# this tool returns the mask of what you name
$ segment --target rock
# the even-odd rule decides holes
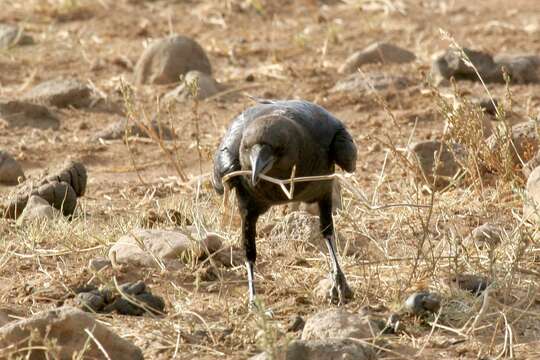
[[[104,358],[102,351],[85,331],[91,331],[94,337],[110,359],[123,360],[130,360],[143,359],[142,351],[137,347],[114,333],[101,323],[96,321],[91,315],[72,307],[65,307],[39,313],[30,318],[10,323],[0,328],[0,358],[7,358],[21,356],[31,359],[45,359],[46,355],[42,349],[53,340],[57,345],[53,358],[64,359],[72,359],[84,353],[85,358]],[[53,354],[49,353],[48,358]]]
[[[131,122],[126,119],[122,119],[111,124],[93,136],[93,141],[98,141],[99,139],[108,140],[112,140],[123,139],[127,132],[127,136],[134,136],[144,138],[149,138],[151,133],[141,125]],[[155,120],[154,120],[149,124],[151,125],[143,124],[157,135],[161,140],[172,140],[176,137],[172,129],[166,125]]]
[[[84,292],[77,294],[76,299],[76,303],[82,310],[90,312],[98,312],[102,310],[105,305],[105,301],[103,296],[97,291],[93,291],[91,292]]]
[[[135,80],[137,84],[166,84],[180,82],[180,76],[186,74],[192,70],[197,70],[203,73],[210,74],[212,73],[210,62],[205,52],[197,42],[190,38],[184,36],[174,35],[151,43],[141,56],[135,67]]]
[[[162,261],[166,266],[176,268],[182,265],[179,258],[184,252],[192,247],[192,242],[187,235],[180,232],[154,229],[135,229],[129,234],[123,236],[110,248],[109,255],[110,259],[115,253],[117,263],[151,267],[160,267],[156,261]]]
[[[218,263],[225,267],[235,267],[243,265],[245,260],[244,252],[240,249],[229,246],[222,249],[213,254],[213,259]]]
[[[45,106],[38,104],[34,104],[30,102],[14,100],[0,100],[0,117],[7,122],[9,126],[18,127],[29,127],[41,129],[58,129],[60,122],[56,116]]]
[[[479,81],[478,76],[473,68],[469,66],[463,61],[461,52],[456,49],[448,49],[445,53],[435,58],[432,65],[432,75],[436,82],[453,78],[457,80],[464,80]],[[485,82],[503,82],[503,76],[499,68],[491,55],[480,51],[464,48],[463,50],[470,62],[474,65]]]
[[[369,317],[350,313],[340,307],[336,309],[330,309],[316,314],[312,316],[307,320],[301,336],[301,340],[316,340],[339,339],[351,338],[356,339],[365,339],[377,336],[380,330],[376,324],[369,319]]]
[[[20,165],[8,152],[0,150],[0,184],[7,185],[16,185],[25,180],[24,173]]]
[[[501,243],[502,239],[502,229],[498,226],[494,224],[490,223],[486,223],[474,229],[469,237],[469,240],[472,240],[477,246],[482,247],[487,246],[491,248],[496,246]]]
[[[392,63],[405,63],[413,61],[416,59],[415,54],[405,49],[389,43],[380,42],[376,42],[361,50],[354,53],[348,58],[343,66],[339,70],[340,73],[355,73],[359,67],[365,64],[376,63],[383,63],[387,64]]]
[[[531,222],[540,223],[540,167],[537,167],[532,171],[527,180],[525,194],[525,198],[523,208],[523,214],[524,218]]]
[[[513,145],[509,145],[512,158],[515,164],[520,164],[525,163],[534,157],[538,151],[539,145],[538,124],[536,120],[532,120],[520,123],[519,123],[511,127],[511,137]],[[489,147],[492,152],[499,152],[506,139],[506,136],[498,136],[494,133],[486,141]]]
[[[24,33],[24,32],[19,26],[13,25],[4,24],[0,24],[0,49],[6,49],[14,46],[21,45],[30,45],[35,43],[32,37]]]
[[[223,90],[223,88],[211,75],[203,73],[199,71],[189,71],[185,76],[181,84],[169,92],[164,97],[164,101],[168,102],[174,100],[182,102],[194,97],[192,96],[196,94],[195,98],[198,100],[203,100],[216,94]]]
[[[88,266],[89,269],[93,271],[99,271],[107,267],[108,267],[112,266],[111,261],[108,259],[102,257],[98,257],[90,260]]]
[[[39,84],[30,90],[26,95],[24,99],[62,108],[72,106],[78,108],[88,107],[92,101],[92,91],[90,87],[76,79],[72,78],[58,78],[52,80],[46,81]]]
[[[472,274],[456,274],[458,275],[451,276],[448,280],[448,285],[455,288],[467,291],[477,296],[481,294],[490,285],[490,281],[484,277]]]
[[[522,172],[526,180],[527,179],[528,179],[532,172],[539,166],[540,166],[540,152],[538,152],[533,158],[526,162],[522,169]]]
[[[499,54],[494,57],[495,62],[502,74],[502,68],[504,67],[510,77],[511,84],[517,84],[537,83],[540,79],[540,57],[536,55],[529,55]]]
[[[427,181],[429,185],[436,189],[440,189],[449,185],[451,179],[459,173],[462,169],[460,162],[463,163],[466,159],[466,151],[463,146],[456,144],[444,144],[439,141],[422,141],[411,145],[409,152],[417,162],[419,169],[417,176],[421,181]],[[436,162],[438,166],[434,169]]]
[[[51,206],[47,201],[36,195],[32,195],[29,199],[20,216],[17,221],[20,224],[27,222],[48,220],[52,220],[57,215],[58,211]]]
[[[330,93],[343,92],[369,92],[373,90],[385,90],[390,88],[394,90],[401,90],[411,85],[411,81],[407,77],[384,74],[372,74],[354,73],[337,82],[334,87],[330,89]]]
[[[420,292],[416,292],[410,295],[406,300],[402,308],[408,313],[415,315],[422,315],[428,313],[434,313],[438,312],[440,308],[441,300],[440,296],[437,294],[425,291]]]
[[[223,244],[222,238],[218,234],[214,233],[207,233],[204,239],[200,242],[199,246],[195,246],[195,255],[199,258],[204,257],[208,254],[212,254],[218,251],[222,248]]]
[[[252,360],[269,360],[273,359],[286,360],[375,360],[377,357],[375,352],[371,347],[352,340],[344,339],[325,339],[321,340],[314,340],[310,341],[300,340],[294,340],[289,343],[287,347],[283,347],[278,350],[277,358],[265,352],[250,358]]]

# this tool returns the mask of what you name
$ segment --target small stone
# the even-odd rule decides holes
[[[35,43],[32,37],[24,33],[24,32],[19,26],[13,25],[4,24],[0,24],[0,49],[6,49],[14,46],[21,45],[30,45]]]
[[[456,144],[444,144],[439,141],[423,141],[411,145],[409,151],[418,166],[419,171],[416,175],[419,180],[426,181],[437,190],[448,186],[452,178],[456,176],[462,169],[461,163],[466,159],[466,151],[463,146]]]
[[[308,318],[304,327],[301,338],[303,340],[316,340],[339,339],[349,338],[358,339],[364,339],[376,337],[380,330],[376,324],[370,320],[368,316],[364,316],[357,314],[352,314],[341,308],[336,309],[330,309],[316,314]]]
[[[437,82],[453,78],[457,80],[461,80],[480,81],[474,69],[465,63],[461,51],[454,49],[448,49],[445,53],[439,56],[433,61],[432,68],[432,75]],[[485,82],[503,82],[503,77],[501,72],[491,55],[480,51],[464,48],[463,51],[468,59],[478,71],[480,75]]]
[[[54,219],[58,215],[58,211],[51,206],[47,201],[36,195],[32,195],[29,199],[21,215],[17,220],[18,223],[21,224],[28,222],[37,221],[50,220]]]
[[[222,249],[213,254],[213,259],[218,263],[227,268],[240,266],[244,264],[244,252],[240,249],[229,246]]]
[[[164,101],[166,102],[174,100],[181,102],[194,97],[198,100],[203,100],[216,94],[223,90],[223,86],[218,83],[212,76],[198,71],[189,71],[185,76],[181,84],[169,92],[164,97]]]
[[[72,106],[78,108],[86,107],[90,105],[92,101],[92,91],[90,87],[76,79],[72,78],[63,79],[61,78],[57,78],[39,84],[30,90],[25,97],[25,99],[42,103],[61,108]]]
[[[540,139],[538,133],[538,123],[535,119],[530,121],[522,122],[511,127],[511,138],[513,145],[510,143],[510,150],[512,158],[515,164],[518,165],[525,163],[534,157],[538,151]],[[492,152],[498,152],[503,145],[502,141],[506,141],[506,136],[499,137],[493,134],[486,141],[489,147]]]
[[[190,38],[184,36],[174,35],[163,39],[157,40],[150,44],[141,56],[135,67],[135,78],[137,84],[163,84],[176,83],[180,81],[180,76],[186,74],[192,70],[197,70],[203,73],[210,74],[212,73],[210,62],[205,52],[197,42]]]
[[[494,224],[486,223],[474,229],[471,234],[470,238],[477,246],[482,247],[487,246],[491,248],[501,243],[502,237],[502,231],[500,227]]]
[[[532,158],[528,161],[526,163],[523,167],[522,170],[523,176],[524,174],[525,179],[528,179],[531,174],[534,170],[535,169],[540,166],[540,152],[536,152],[538,153]]]
[[[110,359],[121,360],[143,360],[142,351],[133,344],[112,332],[108,327],[97,321],[89,314],[73,307],[63,307],[38,313],[27,319],[11,322],[0,328],[0,357],[5,358],[17,357],[22,354],[29,359],[45,359],[47,355],[43,349],[48,349],[51,342],[55,343],[58,350],[54,355],[60,359],[72,359],[84,353],[85,358],[103,359],[103,350],[107,353]],[[86,331],[92,331],[92,337],[97,341],[90,339]]]
[[[88,268],[94,271],[98,272],[103,269],[107,267],[111,267],[112,265],[110,260],[102,257],[98,257],[90,260],[88,266]]]
[[[223,243],[222,239],[218,234],[214,233],[207,233],[204,239],[200,243],[200,245],[195,248],[196,256],[200,258],[205,256],[208,254],[212,254],[218,251],[222,248]]]
[[[510,77],[510,82],[513,84],[518,84],[537,83],[540,79],[540,56],[529,54],[520,55],[522,54],[499,54],[494,57],[494,59],[502,74],[502,68],[504,68]]]
[[[111,248],[109,252],[109,259],[114,255],[118,264],[129,264],[152,267],[160,267],[155,261],[162,261],[167,266],[175,268],[181,266],[181,262],[179,258],[185,251],[191,248],[192,242],[187,235],[177,231],[172,231],[152,229],[135,229],[129,234],[122,236]]]
[[[104,298],[97,292],[83,292],[76,295],[76,302],[81,309],[85,311],[92,312],[98,312],[102,310],[105,305]]]
[[[439,295],[434,293],[423,291],[421,292],[416,292],[410,295],[406,300],[403,307],[405,311],[414,315],[422,315],[428,313],[435,313],[439,311],[441,302],[441,299]]]
[[[405,63],[413,61],[416,59],[415,54],[405,49],[389,43],[380,42],[376,42],[361,50],[354,53],[348,58],[343,66],[339,70],[340,73],[354,73],[363,65],[373,63],[382,63],[386,64],[395,63]]]
[[[0,184],[7,185],[16,185],[25,180],[24,173],[20,165],[8,152],[0,150]]]
[[[384,74],[372,74],[354,73],[337,82],[334,87],[330,89],[330,93],[343,92],[370,92],[377,89],[379,91],[388,89],[399,90],[405,89],[411,85],[411,81],[407,77]]]
[[[481,294],[490,284],[489,280],[484,277],[472,274],[457,274],[459,275],[451,276],[448,280],[448,284],[453,287],[463,290],[467,291],[477,296]]]
[[[529,176],[527,180],[525,194],[525,198],[523,206],[523,215],[525,219],[531,222],[540,223],[540,167],[536,167]]]
[[[99,141],[99,139],[108,140],[115,140],[122,139],[126,136],[133,136],[143,138],[151,138],[151,132],[154,132],[161,140],[171,140],[176,138],[174,131],[168,126],[155,120],[151,121],[150,124],[139,124],[130,122],[126,119],[122,119],[112,123],[97,133],[92,138],[93,141]]]
[[[277,357],[265,352],[257,355],[250,358],[250,360],[272,360],[276,359],[283,360],[376,360],[377,356],[373,348],[357,341],[346,339],[324,339],[320,340],[294,340],[277,350]]]
[[[11,100],[0,100],[0,117],[7,122],[9,126],[16,127],[28,127],[40,129],[50,129],[57,130],[60,124],[59,120],[45,105],[35,104],[27,101]]]

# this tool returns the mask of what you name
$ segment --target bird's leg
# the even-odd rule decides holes
[[[332,273],[331,273],[333,284],[329,294],[331,302],[335,304],[343,304],[353,297],[353,293],[346,281],[345,275],[342,271],[337,258],[336,249],[334,238],[334,234],[332,214],[332,201],[330,196],[329,198],[319,202],[321,231],[328,249],[332,265]]]
[[[245,252],[246,260],[246,264],[248,279],[249,302],[250,306],[253,306],[255,300],[254,271],[256,259],[256,245],[255,241],[256,235],[256,224],[259,214],[248,209],[244,210],[241,210],[242,222],[242,241]]]

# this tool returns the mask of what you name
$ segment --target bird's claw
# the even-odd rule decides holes
[[[333,284],[329,291],[329,296],[331,303],[341,305],[346,303],[353,298],[353,292],[349,286],[347,282],[343,273],[337,273],[332,275]]]

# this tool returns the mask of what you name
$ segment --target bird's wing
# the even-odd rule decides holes
[[[245,126],[246,120],[244,114],[240,114],[233,122],[223,139],[218,149],[215,154],[214,158],[213,185],[215,190],[220,194],[224,194],[224,187],[222,181],[223,176],[234,171],[240,170],[239,149],[242,137],[243,130]]]
[[[337,130],[330,146],[330,153],[335,162],[344,170],[348,172],[354,172],[356,167],[357,149],[352,137],[345,127],[341,123],[341,125]]]
[[[315,104],[306,101],[296,100],[290,101],[276,102],[276,105],[285,106],[288,110],[293,111],[293,118],[310,131],[323,147],[328,147],[329,153],[329,157],[339,166],[344,170],[348,172],[352,172],[356,169],[357,149],[351,136],[344,124],[325,109]]]

